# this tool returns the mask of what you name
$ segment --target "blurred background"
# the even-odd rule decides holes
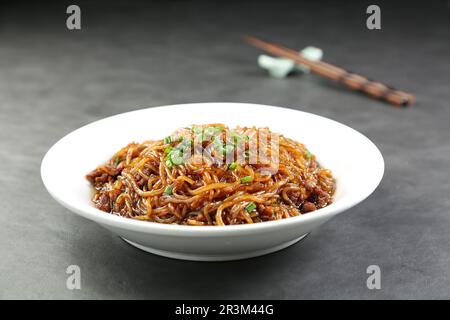
[[[197,1],[73,1],[44,2],[2,1],[0,7],[0,160],[0,298],[217,298],[221,299],[260,298],[289,299],[312,298],[450,298],[450,280],[448,274],[450,238],[449,158],[450,154],[450,1],[349,1],[344,3],[327,1],[229,1],[225,2]],[[323,226],[298,245],[265,257],[235,262],[208,264],[170,260],[141,252],[97,226],[71,214],[52,200],[43,187],[39,174],[40,161],[51,145],[64,135],[83,125],[110,115],[141,108],[169,104],[207,101],[248,102],[289,107],[326,116],[355,128],[370,138],[382,150],[386,163],[385,177],[377,191],[361,205]],[[322,48],[325,60],[352,71],[416,94],[418,102],[409,109],[397,109],[314,75],[299,75],[281,79],[272,78],[257,66],[258,51],[241,41],[242,34],[252,34],[298,50],[311,45]],[[78,264],[82,271],[82,290],[67,291],[65,267]],[[381,290],[368,290],[366,286],[366,267],[372,264],[380,265],[383,277]],[[81,7],[81,30],[68,30],[66,9],[71,3]],[[381,7],[381,30],[368,30],[366,9],[371,3]],[[351,156],[350,149],[341,156]]]

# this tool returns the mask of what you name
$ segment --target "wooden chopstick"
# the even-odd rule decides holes
[[[297,51],[272,43],[262,40],[252,36],[244,36],[245,41],[254,46],[273,55],[290,59],[299,64],[305,65],[313,72],[324,77],[341,83],[352,89],[360,91],[374,98],[382,100],[398,107],[406,107],[412,105],[415,101],[415,97],[413,94],[398,90],[390,86],[369,79],[363,76],[349,72],[344,69],[322,61],[315,62],[301,56]]]

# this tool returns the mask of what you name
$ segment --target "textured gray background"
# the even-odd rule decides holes
[[[59,298],[66,299],[107,298],[321,298],[450,298],[450,186],[449,182],[450,154],[450,61],[450,5],[445,1],[428,1],[421,6],[402,1],[394,7],[386,2],[378,2],[382,9],[382,31],[370,31],[365,28],[365,3],[347,4],[337,8],[328,3],[295,5],[291,3],[284,4],[230,3],[220,6],[206,2],[193,4],[174,3],[153,5],[144,3],[110,5],[105,1],[95,4],[81,2],[83,30],[73,33],[65,29],[65,4],[42,6],[1,2],[0,12],[0,298]],[[87,123],[111,115],[147,106],[203,101],[234,101],[279,105],[315,113],[340,121],[362,132],[379,146],[386,160],[385,177],[376,192],[366,201],[319,228],[304,241],[280,252],[244,261],[221,263],[199,263],[170,260],[139,251],[97,225],[72,214],[52,200],[43,187],[39,173],[40,161],[50,146],[62,136]],[[241,33],[252,33],[298,49],[311,44],[323,48],[327,60],[417,94],[417,104],[408,110],[397,109],[349,91],[316,76],[291,77],[285,80],[271,79],[255,65],[257,51],[240,42]],[[80,265],[82,273],[82,290],[67,291],[65,268],[71,264]],[[372,264],[380,265],[382,272],[382,290],[366,289],[366,267]],[[351,156],[352,150],[342,150],[342,157]]]

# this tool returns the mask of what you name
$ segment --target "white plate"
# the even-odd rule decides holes
[[[42,180],[50,194],[61,204],[70,210],[105,227],[139,248],[156,254],[179,259],[209,261],[242,259],[262,255],[282,249],[298,241],[312,230],[329,219],[361,202],[375,190],[383,176],[384,164],[381,153],[371,141],[356,131],[342,124],[320,116],[294,110],[269,106],[239,103],[198,103],[150,108],[117,115],[87,125],[69,134],[57,142],[47,153],[42,162],[41,169]],[[169,225],[135,220],[112,215],[96,209],[91,202],[92,190],[84,175],[107,160],[120,148],[132,141],[140,142],[150,139],[161,139],[178,127],[204,123],[223,123],[231,127],[238,125],[254,126],[268,126],[271,130],[304,143],[317,157],[322,166],[331,169],[337,181],[337,187],[333,203],[325,208],[301,216],[275,221],[245,225],[227,226],[193,226]]]

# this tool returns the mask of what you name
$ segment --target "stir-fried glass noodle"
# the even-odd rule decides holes
[[[268,128],[238,127],[232,130],[220,123],[181,128],[162,140],[151,140],[140,143],[131,143],[117,152],[110,160],[87,175],[95,190],[93,201],[97,208],[108,213],[139,220],[170,224],[197,225],[231,225],[252,223],[282,219],[300,215],[322,208],[330,204],[335,190],[335,181],[329,169],[322,168],[311,153],[301,143],[272,132]]]

